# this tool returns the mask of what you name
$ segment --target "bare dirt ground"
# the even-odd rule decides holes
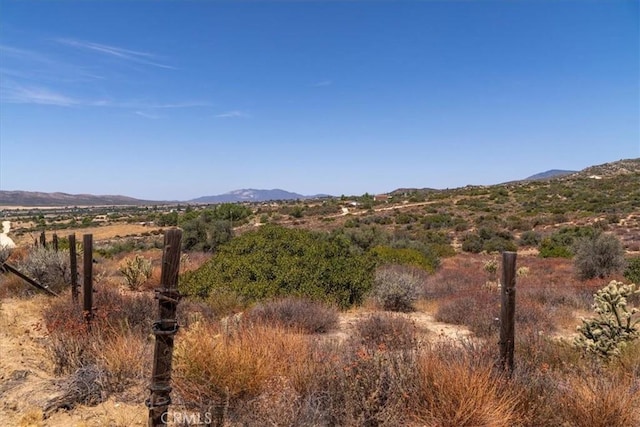
[[[40,308],[45,304],[48,296],[37,296],[30,299],[3,299],[0,304],[0,426],[22,426],[80,427],[101,426],[118,427],[146,425],[147,411],[143,405],[132,405],[111,399],[94,407],[80,406],[71,411],[60,411],[52,413],[46,419],[43,409],[47,402],[60,393],[53,371],[53,367],[44,345],[46,338],[44,331],[39,327],[41,320]]]
[[[61,391],[53,371],[53,365],[46,349],[46,334],[40,326],[42,322],[41,308],[47,302],[48,296],[37,296],[29,299],[8,298],[0,300],[0,426],[40,426],[63,427],[76,426],[80,427],[99,426],[144,426],[147,421],[147,411],[144,405],[116,401],[113,397],[101,404],[92,407],[80,405],[69,411],[62,410],[48,414],[42,408]],[[419,311],[396,315],[408,317],[415,324],[419,334],[426,341],[432,342],[458,340],[471,337],[471,332],[464,327],[436,322],[427,311],[431,307],[423,306]],[[357,322],[371,314],[370,310],[364,308],[341,314],[339,329],[322,337],[340,341],[352,334]],[[139,393],[147,393],[143,388]]]
[[[115,224],[111,224],[94,227],[60,230],[55,233],[60,237],[65,237],[74,233],[78,236],[85,234],[92,234],[94,241],[107,240],[119,237],[134,236],[142,235],[144,233],[152,233],[161,229],[161,227],[149,226],[145,226],[138,224],[132,224],[119,223]],[[30,233],[18,237],[12,236],[18,246],[29,245],[33,243],[35,239],[39,238],[39,234]],[[46,233],[46,241],[51,241],[54,233],[52,230]]]

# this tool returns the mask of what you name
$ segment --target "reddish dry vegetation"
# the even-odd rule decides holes
[[[591,359],[570,344],[570,337],[579,323],[578,315],[588,315],[594,291],[604,285],[607,280],[577,281],[570,261],[521,256],[518,260],[516,327],[516,369],[511,377],[496,368],[500,298],[496,276],[485,268],[492,255],[459,255],[444,260],[437,273],[424,277],[422,296],[414,313],[392,314],[367,306],[339,314],[334,309],[292,299],[262,305],[237,316],[222,319],[226,312],[215,312],[225,305],[183,300],[180,305],[181,329],[176,339],[172,414],[211,416],[218,425],[301,425],[528,426],[551,425],[586,426],[636,425],[640,422],[640,344],[629,346],[619,358],[608,364]],[[58,299],[2,300],[2,323],[11,325],[16,303],[33,319],[26,332],[39,337],[25,345],[24,328],[5,328],[7,353],[22,347],[22,356],[34,360],[25,367],[48,380],[41,394],[28,375],[20,381],[15,362],[2,364],[1,391],[9,405],[4,408],[7,425],[55,425],[66,411],[59,403],[74,398],[66,423],[71,425],[90,412],[98,424],[129,425],[144,423],[144,400],[147,396],[153,343],[149,336],[150,324],[155,318],[155,303],[149,291],[129,292],[116,272],[122,256],[99,263],[100,278],[95,299],[96,316],[89,332],[81,311],[66,294]],[[444,340],[433,335],[437,324],[423,321],[433,315],[437,320],[472,330],[472,337]],[[153,261],[154,273],[143,289],[155,288],[159,278],[159,250],[142,253]],[[89,373],[95,387],[80,397],[67,392]],[[20,284],[4,276],[1,284],[5,296],[14,292]],[[184,260],[184,268],[194,268],[204,260],[195,257]],[[122,405],[130,416],[123,416],[114,405]],[[95,415],[98,408],[109,417]],[[225,308],[233,313],[233,303]]]

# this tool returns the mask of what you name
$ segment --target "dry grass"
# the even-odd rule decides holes
[[[81,236],[85,234],[92,234],[94,241],[108,240],[120,237],[133,236],[138,236],[144,233],[152,233],[157,232],[163,228],[144,226],[137,224],[118,223],[92,227],[60,230],[56,231],[45,231],[46,242],[51,242],[53,238],[53,234],[57,234],[59,238],[66,237],[71,234],[76,234],[76,236]],[[32,245],[35,239],[39,238],[39,234],[30,233],[15,237],[14,240],[17,246],[27,246]]]
[[[244,310],[244,303],[231,294],[207,303],[184,300],[179,305],[182,328],[175,341],[173,410],[215,411],[227,425],[456,426],[558,426],[640,425],[638,410],[640,403],[640,343],[627,347],[620,358],[606,365],[593,362],[557,335],[568,335],[580,323],[574,313],[589,311],[593,292],[604,284],[599,281],[577,282],[570,261],[520,257],[517,265],[527,267],[530,273],[517,277],[516,369],[510,381],[493,371],[497,352],[496,317],[499,312],[499,291],[486,288],[487,275],[483,268],[490,255],[462,255],[444,260],[439,272],[428,277],[424,287],[424,298],[415,303],[416,313],[392,316],[376,311],[374,306],[359,307],[349,326],[342,322],[340,331],[347,339],[335,340],[330,336],[303,335],[281,326],[275,327],[258,322],[246,322],[231,333],[224,333],[213,319],[225,313]],[[112,272],[124,256],[117,255],[96,265],[105,276],[96,294],[96,329],[89,335],[83,328],[82,312],[68,305],[68,297],[53,300],[45,311],[45,326],[51,331],[45,342],[59,355],[67,373],[80,366],[94,364],[107,372],[105,391],[142,400],[148,394],[142,387],[148,379],[153,339],[149,339],[150,325],[155,318],[155,305],[147,292],[127,293],[114,291],[123,281]],[[440,319],[467,325],[482,338],[452,346],[425,348],[423,331],[404,319],[426,313],[440,313]],[[154,259],[154,276],[149,282],[159,280],[159,250],[141,254]],[[38,413],[24,415],[38,426]],[[303,309],[295,310],[297,315],[314,317]]]
[[[599,375],[570,375],[559,381],[557,390],[559,399],[556,410],[562,411],[564,420],[571,420],[565,425],[579,427],[640,426],[640,393],[638,379],[626,378],[618,378],[610,373],[604,372]]]
[[[100,337],[92,342],[92,350],[96,355],[96,364],[105,370],[107,379],[106,391],[110,393],[122,392],[132,385],[150,378],[151,371],[149,362],[153,356],[153,342],[128,331],[121,334],[114,334],[107,337]]]
[[[416,412],[415,418],[421,425],[445,427],[481,426],[504,427],[516,425],[520,418],[516,408],[520,398],[517,394],[510,392],[506,380],[494,374],[491,366],[472,367],[471,361],[463,359],[448,360],[432,352],[424,352],[419,356],[417,364],[418,376],[416,395],[414,395]]]
[[[259,325],[245,326],[232,335],[222,334],[218,328],[212,325],[198,324],[179,336],[175,351],[175,371],[174,384],[185,400],[195,402],[228,402],[235,403],[241,399],[249,399],[257,396],[265,390],[269,380],[283,376],[299,387],[303,386],[306,376],[310,374],[308,364],[310,347],[308,340],[304,336],[290,332],[282,328],[275,328]]]
[[[361,320],[356,324],[354,340],[365,347],[374,348],[398,350],[406,350],[414,348],[418,342],[417,329],[415,323],[403,316],[389,313],[374,313]]]
[[[57,373],[71,373],[80,368],[97,363],[106,363],[105,368],[110,367],[114,368],[113,377],[118,378],[136,371],[135,357],[140,358],[143,353],[142,348],[146,346],[145,341],[151,329],[151,325],[154,318],[153,299],[148,295],[127,295],[106,287],[97,291],[94,297],[94,305],[97,309],[89,331],[83,311],[79,304],[73,304],[68,295],[50,300],[43,309],[43,322],[49,337],[47,344],[54,361]],[[125,370],[124,374],[120,371]]]
[[[243,321],[268,325],[278,325],[282,327],[312,334],[317,333],[325,333],[335,328],[338,322],[338,312],[335,307],[331,307],[321,302],[301,298],[289,297],[258,304],[245,313],[243,317]]]

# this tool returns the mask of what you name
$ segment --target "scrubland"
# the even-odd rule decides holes
[[[203,421],[222,426],[640,426],[640,341],[636,337],[640,296],[629,294],[615,303],[630,310],[615,312],[628,329],[602,328],[595,334],[612,334],[602,346],[579,344],[586,319],[597,318],[593,295],[610,283],[638,283],[640,239],[639,171],[622,165],[593,171],[605,179],[591,180],[587,175],[544,182],[458,189],[447,192],[411,191],[394,194],[396,201],[378,203],[371,197],[249,206],[197,207],[174,212],[145,211],[145,217],[122,217],[133,223],[143,219],[163,223],[128,230],[136,235],[102,234],[94,249],[95,315],[89,328],[80,303],[71,302],[68,265],[57,254],[23,245],[10,254],[9,262],[49,283],[60,297],[40,296],[14,275],[0,275],[0,425],[40,426],[145,425],[154,345],[151,324],[158,316],[153,290],[161,284],[161,227],[181,226],[184,252],[180,262],[180,291],[185,295],[178,305],[179,330],[175,338],[169,425],[183,426]],[[501,294],[501,251],[517,251],[515,365],[513,372],[502,370],[499,361],[499,325]],[[33,229],[25,221],[23,240],[31,246]],[[46,225],[68,220],[35,218]],[[61,238],[60,253],[68,253]]]

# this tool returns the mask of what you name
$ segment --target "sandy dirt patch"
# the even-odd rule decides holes
[[[147,425],[147,412],[144,405],[135,405],[116,401],[112,398],[103,403],[93,407],[79,406],[72,411],[59,410],[45,419],[43,408],[50,399],[60,393],[56,378],[53,374],[53,365],[44,345],[46,337],[42,327],[41,308],[47,302],[48,296],[39,295],[29,299],[2,299],[0,303],[0,426],[36,426],[69,427],[109,426],[118,427]]]
[[[92,234],[94,241],[108,240],[120,237],[133,236],[139,236],[145,233],[152,233],[162,229],[161,227],[145,226],[138,224],[111,224],[102,226],[74,229],[68,229],[53,231],[47,231],[45,234],[47,242],[52,242],[54,232],[60,238],[65,238],[69,235],[75,233],[76,235],[76,241],[82,242],[82,235],[87,234]],[[21,246],[33,244],[34,240],[39,239],[40,233],[30,233],[18,237],[12,236],[17,245]]]

